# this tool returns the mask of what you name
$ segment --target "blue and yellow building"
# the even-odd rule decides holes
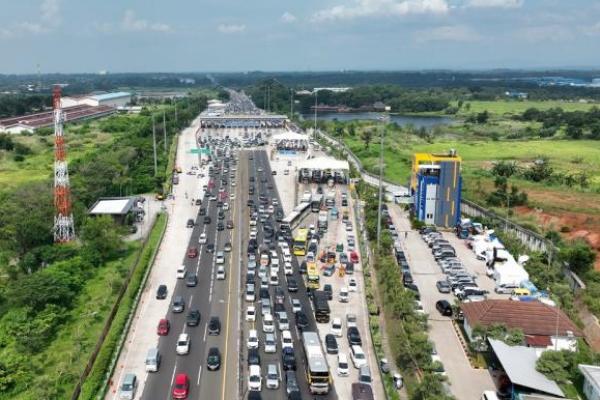
[[[454,227],[460,220],[461,190],[462,186],[461,167],[462,159],[452,150],[447,154],[415,153],[413,159],[411,178],[411,194],[413,195],[415,216],[426,224],[447,227]]]

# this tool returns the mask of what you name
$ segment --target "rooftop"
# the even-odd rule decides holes
[[[53,110],[44,111],[44,112],[0,119],[0,126],[5,127],[9,127],[19,125],[35,128],[53,125]],[[114,108],[107,106],[94,107],[89,105],[80,105],[76,106],[63,108],[63,113],[65,117],[65,122],[73,121],[106,115],[115,112]]]
[[[579,337],[583,336],[578,327],[557,307],[552,307],[537,301],[526,302],[506,300],[493,300],[489,299],[484,301],[478,302],[462,303],[461,308],[467,321],[471,327],[478,325],[488,326],[494,324],[504,324],[508,328],[518,328],[522,329],[525,335],[550,336],[555,336],[557,331],[560,336],[567,336],[570,331],[574,336]]]
[[[90,98],[100,101],[108,100],[125,97],[130,97],[132,93],[126,92],[115,92],[111,93],[108,93],[90,96]]]
[[[118,198],[100,198],[90,209],[89,214],[96,215],[124,215],[128,213],[133,206],[134,202],[134,198],[127,197],[125,198],[120,197]]]
[[[600,392],[600,366],[580,364],[578,367],[581,372],[589,383],[595,387],[597,392]]]

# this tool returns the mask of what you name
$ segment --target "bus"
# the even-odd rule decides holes
[[[324,291],[318,290],[313,291],[313,304],[315,319],[318,323],[329,323],[330,319],[330,314],[331,312],[328,301],[328,294]]]
[[[323,199],[323,195],[321,194],[316,194],[312,196],[311,205],[311,211],[314,213],[318,213],[320,210],[322,205]]]
[[[302,338],[303,346],[307,362],[305,364],[306,376],[309,387],[312,394],[328,394],[332,380],[328,364],[321,345],[317,332],[306,331],[302,333]]]
[[[308,228],[300,228],[297,232],[293,239],[293,254],[299,256],[305,256],[306,252],[308,237]]]
[[[310,263],[307,263],[307,281],[306,285],[308,289],[319,289],[320,285],[319,279],[319,272],[316,263],[312,262],[308,262]]]

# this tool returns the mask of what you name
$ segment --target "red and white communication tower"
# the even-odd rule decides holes
[[[61,243],[68,242],[74,239],[75,234],[74,229],[74,222],[71,209],[70,186],[63,129],[64,116],[62,112],[61,101],[61,87],[57,85],[53,90],[54,127],[55,141],[54,185],[54,200],[55,208],[54,231],[54,241]]]

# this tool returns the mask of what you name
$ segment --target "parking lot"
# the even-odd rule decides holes
[[[429,316],[428,320],[430,327],[429,336],[434,345],[449,381],[452,394],[458,399],[473,400],[480,399],[483,390],[493,390],[495,385],[488,370],[476,369],[472,368],[450,318],[441,315],[436,309],[435,303],[443,298],[453,304],[455,298],[451,293],[439,293],[436,287],[436,282],[446,278],[432,255],[431,250],[418,232],[411,229],[410,222],[407,214],[396,205],[390,205],[389,210],[396,229],[400,234],[401,240],[413,278],[419,289],[423,309]],[[485,275],[485,267],[482,261],[476,260],[474,254],[465,245],[463,240],[457,239],[453,232],[442,234],[453,246],[464,265],[469,272],[476,275],[476,280],[481,288],[489,291],[489,298],[506,297],[506,295],[499,295],[493,292],[494,285],[493,281]],[[403,232],[408,232],[405,240]]]

